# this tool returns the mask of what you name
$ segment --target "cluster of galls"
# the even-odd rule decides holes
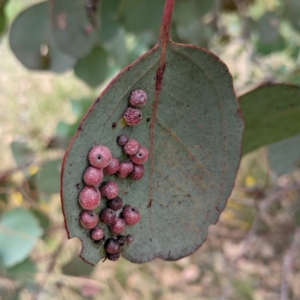
[[[146,104],[147,100],[147,96],[145,92],[142,90],[139,89],[132,91],[129,97],[129,105],[130,105],[125,111],[123,115],[124,118],[127,124],[127,125],[132,126],[136,125],[140,123],[142,119],[142,113],[138,108],[143,106]]]
[[[96,242],[105,244],[106,255],[107,259],[114,261],[120,257],[120,247],[132,242],[134,238],[130,235],[120,235],[125,229],[125,225],[134,225],[139,222],[140,218],[139,210],[135,207],[129,205],[123,206],[123,201],[118,195],[118,185],[113,181],[102,182],[104,174],[111,175],[115,175],[120,178],[124,178],[128,177],[133,180],[138,180],[142,178],[144,174],[144,164],[148,157],[148,152],[147,148],[141,145],[135,139],[129,139],[126,135],[122,134],[117,137],[117,144],[122,146],[124,151],[128,156],[128,160],[119,162],[118,159],[112,156],[110,149],[102,145],[97,145],[92,148],[89,153],[88,158],[90,165],[85,171],[83,176],[83,180],[85,184],[79,195],[79,204],[84,209],[80,216],[80,224],[85,228],[90,230],[90,237]],[[139,110],[130,107],[129,106],[123,116],[129,126],[138,124],[142,114]],[[135,90],[130,95],[130,106],[139,107],[145,105],[147,98],[145,93],[140,90]],[[109,225],[110,230],[114,237],[105,240],[104,230],[98,226],[99,219],[105,224]],[[101,201],[101,197],[107,198],[107,207],[102,210],[99,216],[93,210],[99,207]]]

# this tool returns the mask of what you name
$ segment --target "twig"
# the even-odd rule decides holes
[[[298,227],[295,232],[294,234],[293,241],[291,245],[285,255],[283,259],[282,274],[281,283],[280,300],[287,300],[289,299],[288,294],[289,289],[287,279],[288,281],[288,276],[290,275],[292,266],[292,263],[297,254],[298,254],[300,246],[300,227]]]

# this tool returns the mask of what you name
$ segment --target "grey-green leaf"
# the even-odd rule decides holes
[[[300,168],[300,135],[293,136],[294,137],[280,141],[276,143],[272,144],[268,147],[268,157],[269,165],[272,171],[279,176],[295,171],[298,168]]]
[[[144,0],[125,0],[120,7],[119,12],[120,18],[126,29],[127,30],[136,33],[140,33],[144,31],[154,31],[156,35],[158,33],[163,9],[164,1],[158,0],[150,0],[152,1]]]
[[[243,136],[242,150],[243,154],[250,152],[258,148],[290,137],[299,133],[300,131],[300,124],[299,120],[300,112],[300,87],[286,84],[276,84],[274,85],[262,86],[255,89],[240,97],[240,104],[245,124],[245,130]]]
[[[91,86],[95,87],[100,84],[105,80],[107,73],[108,69],[107,54],[105,50],[101,47],[96,46],[90,54],[83,58],[78,60],[74,68],[75,74],[81,79]]]
[[[84,0],[54,0],[50,1],[51,13],[51,22],[54,36],[58,44],[62,51],[77,59],[86,56],[93,48],[97,41],[97,27],[100,21],[97,12],[94,16],[96,24],[91,24],[91,21],[88,16],[85,5],[88,2]]]
[[[45,193],[49,194],[58,193],[59,191],[59,180],[60,172],[61,160],[50,160],[52,161],[48,161],[42,166],[37,175],[37,183],[39,190]]]
[[[42,2],[34,5],[21,12],[14,21],[11,27],[9,37],[11,49],[21,63],[27,68],[37,70],[51,70],[58,73],[63,72],[71,68],[74,64],[74,60],[59,50],[51,34],[50,25],[48,15],[49,14],[47,2]]]
[[[33,162],[34,158],[34,154],[32,150],[28,147],[25,141],[13,141],[10,146],[13,156],[18,168],[21,169],[25,169]],[[27,175],[27,172],[24,173]]]
[[[2,264],[7,267],[11,267],[19,263],[27,257],[35,245],[37,241],[37,239],[41,236],[43,232],[37,221],[33,215],[28,211],[22,208],[17,208],[9,211],[7,211],[3,214],[0,220],[0,259]]]
[[[225,65],[212,53],[196,47],[180,45],[170,42],[166,45],[165,66],[161,88],[156,99],[158,74],[156,70],[161,70],[160,59],[163,51],[158,45],[121,72],[109,85],[92,106],[82,122],[65,156],[62,169],[61,185],[62,205],[69,238],[78,237],[84,245],[80,256],[87,262],[95,264],[106,255],[103,246],[93,242],[90,238],[88,231],[79,225],[79,216],[82,210],[78,202],[78,195],[84,185],[82,180],[83,172],[88,166],[87,156],[94,143],[108,146],[116,158],[125,158],[116,142],[116,137],[122,132],[135,139],[150,150],[150,158],[145,164],[145,174],[141,180],[120,179],[114,176],[105,176],[105,180],[113,180],[119,185],[119,196],[123,198],[124,203],[136,206],[140,210],[141,220],[136,226],[126,226],[125,234],[133,234],[134,242],[121,250],[122,256],[131,261],[141,263],[159,257],[165,260],[176,260],[192,253],[202,244],[206,237],[208,226],[216,222],[231,192],[240,159],[240,152],[243,123],[233,89],[232,80]],[[122,115],[128,104],[128,96],[133,89],[142,89],[148,94],[148,104],[142,108],[143,118],[139,125],[131,127],[126,126]],[[105,232],[106,237],[112,236],[107,226],[100,222]],[[100,207],[94,210],[98,214],[106,204],[103,198]],[[115,121],[116,127],[112,126]]]
[[[291,22],[295,29],[298,29],[296,30],[300,31],[300,17],[299,19],[300,11],[300,2],[297,0],[286,0],[285,3],[286,5],[285,10],[285,14],[289,21],[291,21]]]

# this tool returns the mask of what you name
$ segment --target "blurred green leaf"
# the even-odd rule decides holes
[[[56,134],[59,136],[64,137],[68,137],[69,135],[69,130],[71,125],[66,123],[66,122],[63,121],[59,121],[56,126]]]
[[[97,24],[93,25],[90,20],[85,6],[89,1],[84,0],[54,0],[50,1],[51,13],[51,22],[54,36],[61,50],[65,53],[76,59],[84,57],[92,50],[97,41],[97,28],[100,22],[98,13],[96,12],[94,16]]]
[[[300,167],[300,134],[291,138],[283,140],[274,144],[271,144],[268,148],[268,157],[270,168],[279,176],[292,172],[296,169]]]
[[[248,280],[240,280],[237,279],[232,282],[233,288],[238,298],[238,299],[249,300],[253,300],[254,292],[254,286],[252,282]]]
[[[35,218],[32,213],[22,208],[17,208],[12,210],[6,211],[2,216],[0,220],[0,259],[2,263],[5,267],[11,267],[15,265],[25,259],[29,254],[35,245],[38,238],[42,235],[43,231]]]
[[[268,11],[264,14],[255,24],[259,34],[260,40],[266,43],[270,43],[277,39],[279,35],[279,29],[280,21],[276,14],[273,12]]]
[[[78,60],[74,68],[75,73],[77,77],[81,79],[91,86],[95,87],[103,82],[106,78],[107,73],[108,69],[108,59],[106,51],[101,47],[95,47],[90,54],[83,58]]]
[[[213,35],[213,30],[211,26],[205,25],[199,20],[195,20],[188,23],[187,25],[183,26],[178,25],[177,28],[177,32],[178,36],[183,42],[197,45],[203,47],[208,47],[208,43],[211,38]]]
[[[98,34],[98,44],[101,46],[103,42],[108,41],[109,41],[117,35],[119,28],[119,26],[117,22],[118,10],[119,7],[122,0],[107,0],[105,1],[101,1],[100,14],[101,14],[100,21],[100,27],[97,34]]]
[[[127,31],[135,33],[140,33],[146,31],[153,31],[157,36],[159,31],[163,10],[164,5],[164,1],[158,0],[123,0],[119,10],[121,22],[123,23]]]
[[[12,267],[7,269],[7,275],[10,277],[16,278],[19,281],[27,281],[33,278],[33,276],[37,269],[35,263],[29,258],[26,259],[20,263]]]
[[[173,17],[172,20],[176,25],[180,24],[181,25],[188,25],[192,22],[197,21],[195,20],[201,21],[200,18],[207,13],[213,8],[217,1],[213,0],[176,0],[176,4],[174,7]]]
[[[4,8],[3,6],[1,9],[0,7],[0,36],[6,31],[7,23],[7,19]]]
[[[262,54],[266,55],[272,52],[280,51],[285,49],[286,45],[285,41],[279,32],[280,26],[280,20],[274,12],[269,11],[264,14],[255,24],[257,30],[259,35],[259,39],[256,45],[257,51]]]
[[[27,146],[25,141],[23,142],[17,141],[13,141],[10,146],[13,156],[18,168],[20,168],[23,172],[25,176],[29,176],[27,169],[27,168],[34,160],[34,152],[29,148]]]
[[[61,164],[61,160],[50,160],[43,165],[39,171],[37,175],[37,185],[39,190],[43,192],[48,194],[59,193],[60,188],[59,187],[60,170]]]
[[[74,63],[73,59],[61,52],[56,46],[50,32],[50,25],[48,15],[48,2],[43,2],[34,5],[23,11],[16,18],[11,26],[9,37],[10,45],[13,52],[20,62],[27,68],[37,70],[49,70],[60,73],[70,69]]]
[[[265,43],[260,41],[256,43],[256,48],[258,53],[265,55],[267,55],[273,52],[278,52],[284,50],[286,47],[286,43],[284,39],[280,34],[277,39],[274,41],[270,43]]]
[[[298,211],[297,209],[294,213],[294,220],[296,225],[299,226],[300,226],[300,211],[298,207]]]
[[[37,209],[31,209],[31,211],[39,222],[40,225],[43,229],[47,229],[50,225],[51,224],[49,218],[46,214],[41,211]]]
[[[87,277],[90,275],[93,270],[93,266],[90,265],[85,262],[80,258],[77,256],[76,256],[69,262],[64,266],[63,266],[62,270],[63,274],[71,276],[83,276]]]
[[[297,134],[300,132],[300,124],[299,120],[300,112],[300,87],[286,84],[276,84],[274,85],[262,86],[255,89],[240,97],[240,106],[243,114],[245,125],[242,147],[243,155],[258,148],[287,138]]]
[[[289,21],[291,21],[291,22],[295,29],[300,31],[300,1],[298,0],[286,0],[284,1],[285,5],[285,14]]]
[[[123,67],[125,67],[128,63],[128,54],[125,41],[126,35],[125,36],[125,31],[124,29],[120,29],[117,35],[106,45],[106,49],[109,54],[113,57],[118,66]]]

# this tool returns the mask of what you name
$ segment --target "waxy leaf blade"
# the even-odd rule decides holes
[[[12,24],[9,35],[10,46],[13,52],[20,62],[27,68],[35,70],[50,70],[54,72],[60,73],[72,68],[74,64],[74,60],[59,49],[51,34],[50,23],[48,17],[48,2],[41,2],[30,7],[20,13],[16,18]]]
[[[251,91],[240,97],[240,104],[244,119],[245,125],[245,130],[243,136],[242,150],[244,155],[245,154],[258,148],[290,137],[300,132],[300,124],[299,120],[300,112],[300,87],[286,84],[277,84],[273,85],[261,86]]]
[[[125,234],[132,234],[135,242],[124,247],[121,252],[122,256],[133,262],[141,263],[159,257],[165,260],[176,260],[192,253],[205,241],[208,226],[216,222],[231,192],[240,159],[240,147],[243,124],[232,85],[232,79],[225,65],[213,54],[198,47],[179,45],[169,41],[165,54],[165,66],[161,88],[156,102],[157,70],[162,68],[160,61],[162,50],[158,45],[121,72],[110,84],[90,109],[81,124],[64,158],[61,180],[61,194],[66,226],[69,237],[79,237],[84,245],[80,256],[87,262],[95,264],[106,255],[102,246],[95,244],[89,237],[89,233],[79,225],[79,216],[81,209],[78,203],[78,195],[83,186],[82,175],[88,165],[87,156],[93,144],[107,145],[111,150],[114,157],[125,159],[121,149],[116,142],[116,138],[121,132],[126,134],[151,150],[150,157],[145,164],[145,174],[141,180],[120,179],[113,176],[106,176],[104,180],[115,180],[119,187],[119,196],[123,198],[124,204],[134,205],[140,210],[141,220],[136,226],[126,226]],[[128,96],[133,89],[143,89],[148,95],[147,105],[142,108],[143,120],[137,127],[126,127],[122,115],[128,104]],[[102,199],[101,206],[94,212],[99,213],[106,204],[106,200]],[[111,236],[107,227],[100,222],[100,226],[105,229],[106,238]],[[116,127],[111,126],[115,121]]]
[[[277,176],[281,176],[281,175],[290,173],[294,171],[298,168],[300,168],[300,135],[293,136],[294,137],[280,141],[276,143],[270,145],[267,149],[269,165],[271,169]]]

